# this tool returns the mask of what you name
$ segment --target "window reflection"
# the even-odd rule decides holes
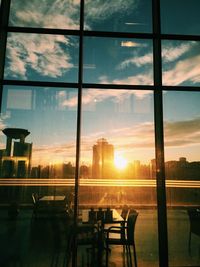
[[[85,0],[85,24],[84,26],[85,30],[103,31],[126,32],[152,32],[152,27],[151,20],[152,22],[151,13],[151,1],[149,0],[136,1],[130,0],[123,0],[117,1],[113,0],[107,1],[103,0],[99,1]]]
[[[200,4],[199,0],[193,0],[189,1],[185,0],[181,1],[177,0],[161,0],[161,25],[162,33],[192,35],[199,35],[200,33],[200,27],[199,14],[198,10],[200,9]]]
[[[135,202],[138,205],[147,201],[147,195],[151,195],[152,199],[152,205],[155,205],[155,199],[151,189],[142,191],[141,187],[143,183],[150,187],[156,185],[149,180],[155,177],[152,163],[154,158],[153,107],[152,91],[140,91],[89,89],[83,91],[83,114],[81,156],[81,171],[82,185],[87,186],[84,179],[87,179],[88,187],[89,191],[91,186],[98,186],[89,194],[85,193],[86,188],[81,189],[81,196],[80,204],[89,203],[97,205],[100,200],[102,204],[107,205],[112,203],[115,205],[124,203],[133,205]],[[133,197],[129,198],[129,191],[134,188],[135,193]],[[107,198],[101,199],[106,192]],[[90,198],[85,200],[86,194]],[[98,195],[94,193],[99,191]],[[143,192],[140,196],[141,191]]]
[[[35,178],[74,178],[76,123],[76,105],[73,107],[69,106],[71,102],[76,101],[77,93],[77,89],[42,88],[39,87],[35,88],[25,87],[22,89],[19,87],[9,86],[4,88],[1,122],[1,129],[5,135],[1,134],[1,143],[3,160],[4,164],[9,165],[8,169],[14,168],[14,162],[18,157],[27,157],[29,160],[29,164],[26,159],[19,164],[25,164],[29,170],[24,176]],[[9,174],[2,177],[18,177],[16,170]],[[10,160],[6,164],[4,160]],[[2,166],[2,173],[5,171]]]
[[[111,38],[105,38],[85,37],[84,42],[84,82],[92,83],[117,84],[135,84],[137,85],[142,84],[149,85],[153,84],[153,65],[152,42],[151,40],[127,39],[117,38],[119,39]]]
[[[10,17],[9,24],[13,26],[33,27],[48,28],[71,29],[79,29],[79,25],[80,1],[78,0],[68,1],[70,0],[56,0],[58,1],[50,0],[46,0],[42,1],[38,0],[27,1],[19,0],[18,1],[12,0],[11,2]]]
[[[200,82],[199,76],[200,72],[198,67],[200,58],[199,51],[200,43],[196,41],[162,41],[162,55],[163,77],[163,85],[172,85],[199,86]]]
[[[6,55],[6,59],[5,78],[14,80],[17,79],[23,80],[54,81],[77,82],[78,48],[78,37],[67,36],[57,35],[52,35],[26,34],[20,33],[16,34],[10,33],[8,37]]]
[[[164,97],[164,122],[165,144],[165,163],[167,192],[168,218],[169,255],[170,265],[173,265],[182,262],[185,264],[189,261],[191,265],[199,265],[198,251],[199,245],[199,238],[192,237],[191,247],[191,251],[189,251],[189,240],[190,222],[188,214],[190,209],[194,210],[195,207],[199,207],[200,191],[199,173],[200,169],[199,151],[200,147],[199,125],[200,121],[200,110],[199,106],[200,94],[199,92],[181,92],[176,91],[172,92],[165,92]]]

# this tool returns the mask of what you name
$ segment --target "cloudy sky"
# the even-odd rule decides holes
[[[83,99],[81,160],[88,163],[92,158],[92,147],[98,139],[104,137],[110,143],[114,145],[116,153],[121,154],[130,161],[139,160],[146,163],[155,157],[154,147],[153,96],[151,91],[104,90],[91,88],[83,91]],[[75,153],[77,90],[73,88],[65,90],[60,88],[26,88],[6,86],[4,89],[2,113],[0,123],[1,129],[8,127],[27,128],[31,133],[26,141],[33,142],[33,160],[35,164],[62,161],[74,161]],[[8,37],[6,56],[5,79],[24,80],[78,82],[78,60],[79,38],[75,36],[49,35],[10,33]],[[149,85],[153,85],[153,49],[151,40],[139,39],[84,37],[84,60],[83,81],[87,83],[99,83]],[[200,134],[199,130],[200,122],[199,94],[190,92],[164,92],[164,108],[166,160],[177,159],[182,156],[187,157],[189,161],[199,160]],[[84,30],[133,32],[152,33],[150,0],[121,0],[117,1],[87,0],[85,6]],[[45,0],[19,1],[12,1],[9,24],[15,26],[57,28],[79,30],[79,1]],[[200,86],[200,43],[196,41],[170,41],[164,40],[162,44],[163,85],[183,85]],[[186,34],[199,34],[200,24],[197,12],[200,7],[200,0],[182,1],[181,9],[179,1],[161,0],[162,28],[163,33],[180,33],[183,28]],[[5,138],[1,134],[1,148],[5,147]],[[185,18],[189,11],[189,19]]]

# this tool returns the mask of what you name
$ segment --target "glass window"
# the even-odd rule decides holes
[[[55,253],[63,247],[65,252],[70,243],[69,230],[70,221],[74,197],[74,185],[76,149],[75,139],[76,135],[76,128],[77,106],[71,104],[76,102],[77,94],[77,89],[5,86],[3,92],[3,101],[1,114],[0,157],[0,190],[1,224],[0,235],[3,243],[2,252],[1,263],[12,264],[19,263],[25,266],[45,265],[50,266],[55,260]],[[63,262],[66,261],[66,252],[59,256],[59,261]]]
[[[109,38],[89,37],[85,37],[84,42],[84,63],[83,67],[84,71],[84,82],[91,83],[118,84],[153,85],[153,65],[152,42],[151,40],[128,39],[122,38]]]
[[[146,262],[153,262],[153,266],[158,266],[157,235],[157,227],[155,177],[153,172],[152,163],[155,156],[154,145],[153,99],[152,91],[117,90],[103,89],[84,89],[82,101],[83,105],[82,118],[81,155],[80,178],[79,203],[81,212],[92,207],[97,210],[101,207],[104,211],[109,207],[116,210],[120,213],[124,205],[139,212],[136,227],[135,237],[138,265],[145,259]],[[113,262],[120,248],[112,247],[112,254],[109,259]],[[119,258],[118,266],[122,266],[123,259]]]
[[[80,7],[80,0],[60,0],[56,1],[52,0],[42,0],[44,1],[36,0],[29,1],[17,0],[19,1],[12,0],[11,3],[9,24],[10,26],[33,27],[45,28],[68,29],[79,29]]]
[[[200,145],[199,126],[200,122],[200,110],[199,106],[200,96],[200,92],[165,92],[164,97],[164,122],[165,144],[165,162],[167,190],[168,220],[169,252],[170,266],[179,264],[184,265],[188,264],[193,265],[199,265],[199,239],[197,235],[192,232],[191,241],[191,245],[189,242],[190,226],[189,211],[199,207],[200,191],[200,181],[199,179],[200,163],[199,153]],[[196,221],[196,226],[200,224]]]
[[[185,0],[161,0],[161,25],[162,33],[169,34],[199,35],[200,33],[200,22],[199,17],[200,1],[198,0],[189,0],[191,1]]]
[[[78,51],[79,39],[78,37],[67,36],[59,35],[51,35],[29,34],[20,33],[16,34],[9,34],[7,44],[6,57],[5,78],[15,80],[15,79],[22,80],[54,81],[61,82],[61,81],[70,82],[77,82]]]
[[[200,42],[194,41],[169,41],[167,40],[162,42],[162,56],[163,78],[163,85],[172,85],[176,86],[180,85],[191,86],[200,86],[200,73],[199,66],[200,56],[199,52],[200,46]]]
[[[136,1],[132,0],[117,0],[119,1],[112,0],[108,1],[104,0],[96,1],[98,0],[85,0],[85,19],[84,30],[104,31],[125,32],[141,32],[143,33],[152,32],[152,22],[151,5],[151,1],[149,0]]]
[[[31,157],[32,167],[37,167],[38,165],[49,166],[49,164],[63,164],[71,161],[74,167],[75,149],[76,119],[77,89],[71,89],[32,87],[5,86],[3,93],[2,116],[2,128],[18,128],[27,129],[29,133],[26,141],[32,144],[32,153]],[[0,145],[5,146],[6,135],[1,133],[1,137],[5,140]],[[52,178],[56,177],[63,178],[63,173],[55,174]]]

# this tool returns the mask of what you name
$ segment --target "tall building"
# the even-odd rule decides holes
[[[1,177],[10,178],[14,177],[23,178],[28,177],[30,173],[31,164],[32,148],[32,143],[27,143],[26,144],[25,139],[30,133],[29,131],[25,129],[15,128],[7,128],[2,131],[6,136],[7,138],[6,144],[6,148],[0,151],[0,175]],[[13,143],[13,139],[15,140],[19,139],[19,141],[14,141]]]
[[[95,178],[112,178],[113,174],[114,158],[114,149],[113,145],[108,143],[106,139],[102,138],[97,141],[97,142],[98,143],[93,146],[93,154],[92,173],[92,177]]]

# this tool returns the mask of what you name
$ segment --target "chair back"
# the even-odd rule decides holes
[[[128,217],[130,209],[129,211],[129,209],[127,205],[124,205],[121,212],[121,217],[126,221]]]
[[[32,200],[34,205],[36,205],[36,197],[34,193],[32,193]]]
[[[189,209],[187,210],[190,222],[190,230],[191,232],[200,236],[200,213],[199,209],[193,208],[191,209]]]
[[[135,211],[131,213],[130,211],[127,222],[127,240],[129,244],[134,244],[134,238],[135,226],[138,215],[138,212]]]

